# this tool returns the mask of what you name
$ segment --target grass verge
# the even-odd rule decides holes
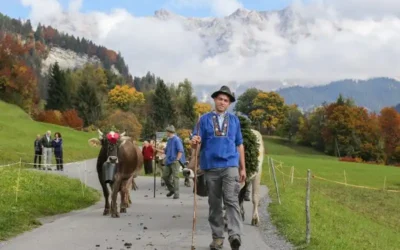
[[[0,197],[0,240],[6,240],[23,232],[33,229],[41,224],[37,218],[70,212],[70,211],[87,207],[97,202],[100,198],[100,193],[93,189],[83,187],[83,193],[81,182],[75,179],[71,179],[53,174],[47,174],[43,172],[38,172],[21,168],[20,173],[18,167],[8,167],[4,168],[0,168],[0,190],[2,190]],[[18,189],[18,200],[16,200],[16,192]],[[19,175],[19,185],[17,180]]]
[[[361,189],[328,182],[312,178],[311,183],[311,243],[307,246],[305,242],[305,203],[306,181],[299,178],[306,178],[308,168],[312,174],[334,181],[345,182],[344,172],[346,172],[347,183],[373,187],[383,189],[385,176],[386,180],[385,185],[387,189],[400,190],[400,169],[393,167],[354,163],[339,162],[336,158],[324,155],[311,149],[292,145],[281,139],[275,138],[265,138],[265,144],[268,154],[275,160],[283,162],[283,166],[276,173],[281,199],[281,206],[277,202],[276,190],[268,168],[267,159],[264,163],[263,182],[270,188],[270,196],[273,201],[268,208],[273,222],[281,233],[292,243],[302,249],[378,249],[395,250],[400,246],[400,214],[398,213],[400,205],[400,193],[390,193],[380,190]],[[295,168],[294,183],[290,183],[291,166]]]
[[[24,165],[19,173],[19,164],[11,167],[0,167],[0,240],[3,241],[40,225],[37,218],[54,215],[88,207],[100,199],[100,193],[90,188],[84,188],[83,193],[81,181],[47,173],[28,170],[33,166],[29,165]],[[37,134],[43,135],[47,130],[51,130],[53,134],[58,131],[63,135],[64,159],[65,163],[77,161],[96,157],[100,148],[93,148],[88,145],[88,138],[97,137],[97,133],[87,133],[78,131],[65,127],[44,123],[35,122],[24,112],[16,106],[0,101],[0,165],[16,162],[20,160],[27,163],[34,163],[34,141]],[[16,193],[18,189],[18,200],[16,200]],[[19,176],[19,185],[16,184]],[[53,164],[56,161],[53,156]]]

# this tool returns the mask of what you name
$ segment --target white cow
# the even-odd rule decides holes
[[[251,183],[252,187],[252,195],[253,211],[252,216],[251,225],[258,226],[260,221],[259,216],[258,209],[260,198],[260,185],[262,173],[262,168],[264,157],[264,152],[265,154],[263,139],[261,134],[259,131],[251,129],[251,130],[255,135],[259,144],[258,153],[259,151],[258,158],[259,162],[258,165],[257,172],[247,178],[245,183],[241,184],[241,189],[239,195],[239,202],[241,211],[242,219],[245,220],[244,216],[245,212],[243,206],[244,199],[246,191],[246,187]],[[193,148],[192,152],[192,156],[187,169],[186,167],[183,171],[184,176],[194,179],[194,157],[195,151]],[[201,170],[200,171],[198,167],[198,178],[203,174]],[[199,155],[198,157],[198,163],[199,161]]]

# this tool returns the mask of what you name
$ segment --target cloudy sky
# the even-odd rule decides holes
[[[378,76],[384,76],[400,78],[400,31],[400,0],[392,0],[245,0],[150,0],[142,1],[122,0],[12,0],[0,0],[1,12],[13,17],[30,18],[33,24],[50,24],[63,31],[91,39],[95,42],[121,52],[129,66],[131,73],[138,77],[150,71],[169,81],[178,81],[187,77],[195,84],[217,84],[229,81],[252,81],[263,80],[286,81],[317,84],[345,78],[355,78],[362,79]],[[239,8],[245,8],[253,10],[279,10],[289,6],[296,12],[290,32],[301,32],[304,26],[296,20],[308,20],[307,28],[311,36],[299,39],[294,44],[282,36],[277,28],[282,20],[274,16],[261,33],[258,29],[240,25],[235,26],[226,52],[204,58],[207,48],[197,32],[186,31],[180,21],[162,21],[151,18],[156,10],[165,9],[186,17],[223,17],[229,15]],[[259,53],[249,57],[240,56],[239,51],[243,51],[242,46],[250,32],[269,54]],[[339,26],[343,31],[337,32]]]

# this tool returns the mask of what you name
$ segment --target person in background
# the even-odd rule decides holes
[[[172,124],[166,128],[168,139],[167,144],[165,150],[166,157],[165,158],[165,164],[162,177],[169,191],[167,197],[174,195],[172,199],[179,199],[179,173],[180,167],[185,161],[185,154],[182,142],[180,138],[176,135],[175,128]]]
[[[51,131],[49,130],[42,138],[41,142],[42,146],[43,154],[43,159],[44,169],[50,169],[51,164],[52,160],[52,144]],[[39,169],[41,169],[40,167]]]
[[[152,166],[153,165],[152,162],[154,157],[154,151],[152,145],[150,145],[148,141],[144,141],[142,151],[144,162],[144,166],[145,174],[151,174],[153,173]]]
[[[38,134],[35,141],[34,142],[34,149],[35,153],[34,160],[34,168],[40,168],[41,164],[41,161],[42,157],[41,157],[43,152],[42,151],[42,147],[41,138],[40,134]],[[39,165],[36,165],[37,164]]]
[[[54,153],[56,160],[57,167],[56,170],[59,171],[63,171],[63,142],[61,134],[58,132],[57,131],[54,135],[55,137],[53,141],[52,140],[52,145],[54,149]]]

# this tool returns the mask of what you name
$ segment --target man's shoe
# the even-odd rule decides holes
[[[170,197],[175,193],[173,191],[169,191],[171,192],[167,193],[167,195],[165,196]]]
[[[213,239],[213,240],[210,244],[210,250],[219,250],[223,249],[223,245],[224,239],[218,238],[217,239]]]
[[[179,199],[179,194],[175,193],[173,197],[173,199]]]
[[[235,235],[234,236],[230,236],[229,239],[230,245],[232,250],[239,250],[239,249],[241,245],[241,240],[239,236]]]

